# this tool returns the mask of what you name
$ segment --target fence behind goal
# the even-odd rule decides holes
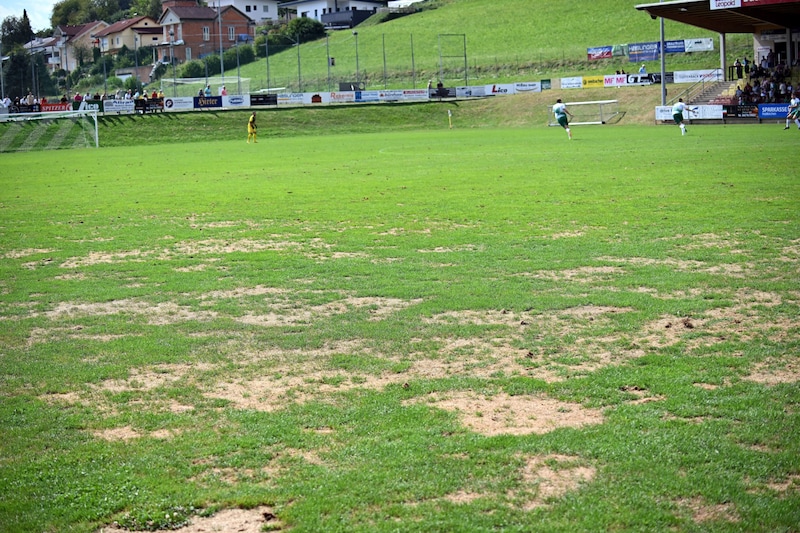
[[[7,152],[21,152],[35,150],[45,150],[99,147],[97,111],[61,111],[59,112],[22,113],[4,114],[0,115],[0,153]]]
[[[603,124],[614,123],[623,118],[619,110],[618,100],[603,100],[601,101],[571,102],[564,103],[573,116],[569,121],[569,125]],[[548,126],[559,126],[552,112],[550,112]]]

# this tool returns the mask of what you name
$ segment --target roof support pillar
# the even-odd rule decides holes
[[[792,37],[792,32],[791,28],[786,28],[787,46],[787,55],[786,64],[790,69],[794,62],[793,46]]]
[[[730,81],[728,77],[727,66],[727,60],[726,33],[720,33],[720,67],[722,71],[723,81]]]

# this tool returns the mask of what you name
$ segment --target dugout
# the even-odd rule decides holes
[[[637,5],[636,9],[648,13],[653,19],[662,18],[717,32],[720,36],[720,65],[726,79],[728,75],[726,51],[726,34],[735,33],[751,33],[754,39],[753,60],[760,61],[759,50],[769,47],[772,52],[789,66],[794,64],[798,56],[798,33],[792,34],[792,28],[800,28],[800,1],[792,0],[681,0]]]

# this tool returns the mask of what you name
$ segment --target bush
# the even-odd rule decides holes
[[[182,65],[179,71],[178,76],[182,78],[199,78],[205,76],[205,63],[201,60],[190,60]]]

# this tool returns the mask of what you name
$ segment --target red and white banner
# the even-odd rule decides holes
[[[73,108],[71,103],[41,103],[40,106],[40,110],[43,112],[70,111],[72,111]]]

